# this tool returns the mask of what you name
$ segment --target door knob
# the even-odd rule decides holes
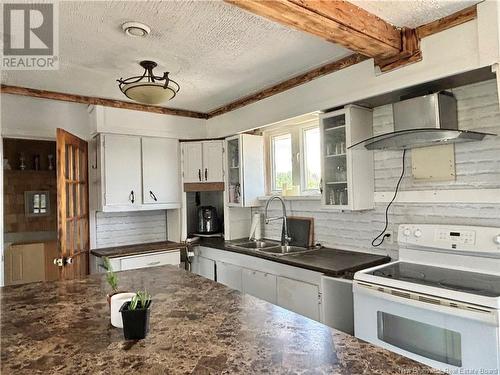
[[[55,265],[59,267],[63,267],[64,266],[64,262],[63,258],[54,258],[53,262],[54,264]]]
[[[73,258],[69,257],[63,257],[59,258],[54,258],[53,262],[54,264],[55,265],[59,267],[64,267],[64,266],[69,264],[73,264]]]

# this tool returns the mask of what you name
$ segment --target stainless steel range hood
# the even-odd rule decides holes
[[[457,107],[455,96],[448,92],[441,92],[404,100],[393,104],[394,132],[375,136],[351,146],[350,148],[357,148],[364,147],[369,150],[382,149],[393,150],[404,149],[449,143],[480,141],[487,135],[495,135],[490,133],[484,133],[472,131],[458,130]]]

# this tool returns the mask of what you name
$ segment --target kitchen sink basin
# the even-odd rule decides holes
[[[284,246],[278,245],[280,246],[271,247],[257,250],[260,252],[262,252],[275,255],[282,255],[297,254],[313,251],[316,249],[310,249],[301,247],[293,246]]]
[[[229,246],[237,249],[252,250],[259,252],[278,256],[283,255],[298,254],[313,251],[315,250],[302,247],[292,246],[282,246],[279,242],[273,241],[263,240],[265,241],[254,241],[239,243],[234,243]]]
[[[279,247],[280,243],[272,241],[252,241],[248,242],[234,244],[230,245],[237,248],[252,249],[263,249],[275,247]]]

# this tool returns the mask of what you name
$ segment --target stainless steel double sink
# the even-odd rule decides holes
[[[245,250],[254,250],[254,251],[278,256],[296,254],[304,253],[313,251],[316,249],[310,249],[302,247],[292,246],[287,245],[283,246],[279,242],[275,241],[265,240],[260,240],[256,241],[252,241],[235,243],[230,243],[229,246],[236,249]]]

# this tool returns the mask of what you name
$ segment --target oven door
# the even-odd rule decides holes
[[[374,285],[358,281],[353,284],[354,300],[355,336],[359,338],[390,350],[435,368],[450,372],[457,369],[494,370],[500,369],[500,357],[499,319],[497,310],[469,305],[391,288]]]

